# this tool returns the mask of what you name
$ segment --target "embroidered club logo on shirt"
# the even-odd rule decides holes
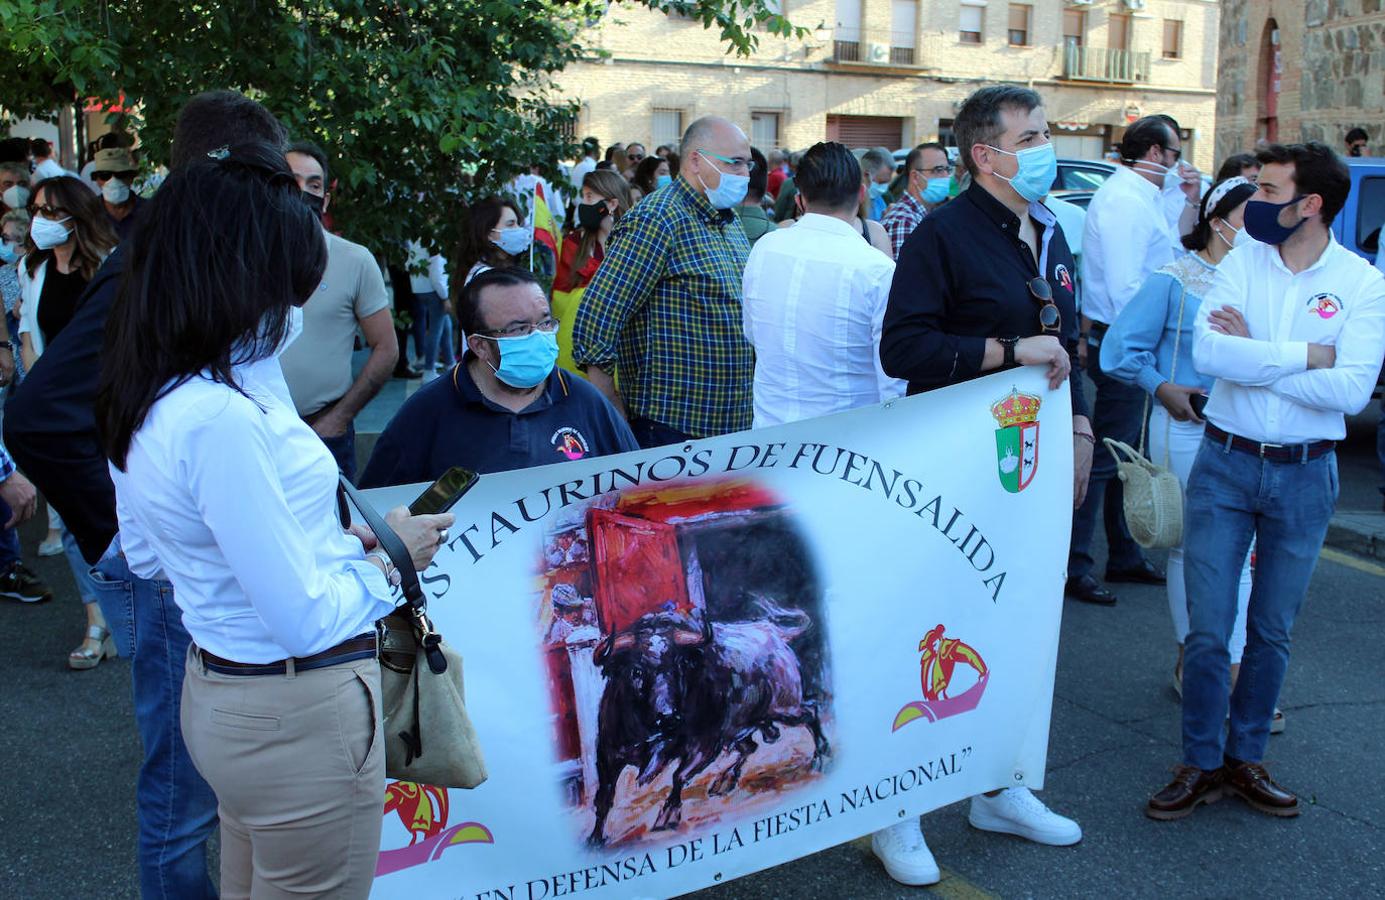
[[[1055,268],[1054,273],[1054,277],[1062,286],[1067,292],[1073,292],[1073,282],[1068,269],[1064,264],[1058,264]]]
[[[1330,293],[1319,293],[1309,299],[1307,306],[1311,314],[1316,315],[1325,320],[1331,318],[1341,311],[1342,305],[1340,298]]]
[[[555,431],[550,440],[556,451],[569,460],[581,459],[589,453],[589,445],[579,431],[572,427],[564,426]]]

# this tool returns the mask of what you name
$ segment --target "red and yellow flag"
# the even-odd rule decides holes
[[[542,182],[536,182],[535,187],[534,201],[532,206],[533,216],[533,241],[544,244],[554,253],[556,258],[561,241],[561,234],[544,194]]]

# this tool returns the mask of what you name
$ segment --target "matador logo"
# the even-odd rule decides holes
[[[384,816],[394,812],[410,835],[410,845],[398,849],[381,851],[377,862],[376,877],[436,860],[449,848],[464,844],[494,844],[494,838],[489,829],[479,822],[462,822],[448,828],[449,798],[447,789],[397,780],[387,785],[385,793]]]
[[[907,704],[897,713],[891,731],[897,731],[909,723],[922,719],[933,722],[972,710],[979,704],[988,682],[989,671],[983,659],[975,649],[958,639],[945,637],[945,625],[939,624],[928,632],[919,643],[921,688],[924,699]],[[975,681],[955,696],[952,684],[958,662],[975,670]]]

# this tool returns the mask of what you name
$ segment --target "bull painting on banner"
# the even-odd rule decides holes
[[[668,897],[718,883],[829,847],[983,791],[1016,784],[1042,788],[1072,499],[1071,415],[1068,390],[1049,391],[1043,372],[1024,369],[841,415],[651,450],[486,476],[457,506],[452,539],[422,579],[436,626],[464,656],[467,700],[491,776],[479,789],[465,791],[389,783],[375,896],[531,900],[559,897]],[[372,492],[380,510],[418,495],[416,486]]]

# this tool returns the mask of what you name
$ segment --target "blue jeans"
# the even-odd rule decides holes
[[[637,442],[642,449],[649,449],[694,440],[691,436],[650,419],[641,417],[636,417],[630,421],[630,426]]]
[[[1376,447],[1382,478],[1385,478],[1385,396],[1382,396],[1380,413],[1380,417],[1377,428],[1377,436]],[[1385,496],[1385,482],[1381,482],[1380,491]]]
[[[1088,491],[1082,505],[1074,514],[1067,576],[1077,578],[1090,574],[1095,566],[1091,548],[1099,510],[1102,515],[1108,547],[1107,570],[1133,569],[1141,565],[1145,558],[1130,533],[1124,519],[1122,483],[1116,476],[1115,459],[1102,441],[1107,437],[1124,442],[1134,447],[1138,445],[1142,426],[1146,394],[1140,388],[1114,380],[1101,369],[1098,350],[1093,346],[1088,355],[1087,372],[1096,388],[1092,423],[1096,438]],[[1081,377],[1080,373],[1074,372],[1072,377]]]
[[[85,605],[97,602],[96,584],[90,574],[90,567],[82,556],[74,537],[67,528],[63,527],[61,533],[63,549],[76,583],[80,598]]]
[[[181,900],[218,897],[208,872],[206,844],[217,824],[217,798],[191,762],[181,735],[180,708],[186,654],[191,640],[183,625],[169,582],[145,580],[132,574],[116,541],[103,559],[91,568],[91,577],[121,655],[132,656],[132,681],[135,715],[145,754],[137,781],[138,857],[143,900]]]
[[[0,528],[0,570],[6,569],[14,563],[20,561],[22,557],[17,528]],[[0,526],[7,522],[13,514],[12,509],[4,500],[0,499]]]
[[[1183,763],[1209,771],[1222,766],[1224,757],[1257,764],[1263,760],[1273,714],[1287,669],[1292,625],[1305,596],[1333,513],[1339,487],[1335,453],[1300,462],[1272,462],[1205,438],[1189,476],[1185,507],[1184,566],[1190,629],[1185,645],[1183,685]],[[1237,615],[1237,597],[1241,565],[1253,538],[1257,541],[1257,564],[1247,612],[1247,641],[1235,690],[1231,692],[1228,645]],[[1223,727],[1230,708],[1230,729],[1223,746]]]
[[[320,438],[331,453],[341,473],[354,485],[357,473],[356,448],[355,439],[354,422],[348,424],[346,431],[342,435],[331,438]]]
[[[451,332],[451,317],[444,312],[444,299],[435,292],[431,291],[414,295],[419,305],[423,309],[427,324],[424,352],[420,363],[424,370],[429,371],[439,362],[450,368],[455,362]]]

